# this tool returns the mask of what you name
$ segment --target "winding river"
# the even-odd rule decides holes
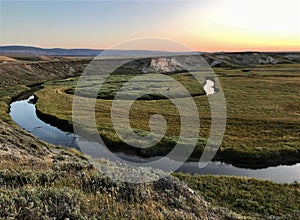
[[[198,162],[187,162],[176,171],[193,174],[204,174],[221,175],[240,176],[251,177],[264,180],[269,180],[278,183],[287,183],[300,182],[300,163],[293,165],[281,165],[274,167],[270,167],[262,169],[249,169],[236,167],[232,165],[221,162],[211,162],[205,167],[201,169],[198,166]],[[84,139],[69,132],[65,132],[40,120],[36,114],[36,108],[34,102],[34,96],[30,96],[28,99],[12,102],[10,106],[10,116],[18,125],[39,138],[44,141],[52,144],[75,148],[79,150],[76,139]],[[127,160],[134,161],[144,161],[157,159],[160,157],[154,157],[146,159],[123,153],[115,153],[120,157]],[[110,159],[107,153],[108,149],[104,146],[101,146],[102,148],[99,156]],[[87,145],[93,146],[93,142],[84,140]],[[171,165],[179,162],[174,161],[170,161]],[[97,151],[98,155],[99,151]]]

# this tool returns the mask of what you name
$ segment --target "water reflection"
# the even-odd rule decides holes
[[[49,143],[66,147],[71,147],[80,150],[77,143],[77,140],[84,142],[86,147],[89,151],[89,154],[95,157],[102,157],[110,159],[109,156],[109,150],[104,146],[84,139],[69,132],[65,132],[40,120],[37,116],[34,101],[34,96],[30,96],[28,99],[14,102],[10,104],[10,116],[18,125],[42,140]],[[211,162],[205,167],[201,169],[198,166],[198,162],[187,162],[181,167],[177,171],[186,173],[195,174],[229,175],[251,177],[266,180],[270,180],[279,183],[285,183],[300,182],[300,163],[293,165],[283,165],[261,169],[251,169],[239,168],[232,165],[219,162]],[[141,164],[141,163],[155,160],[161,157],[144,158],[119,152],[115,154],[120,158]],[[175,166],[178,162],[171,160],[169,162],[169,166]],[[207,83],[209,86],[213,88],[213,84]],[[166,167],[166,171],[170,169],[170,167]],[[213,91],[208,89],[207,93]],[[98,148],[94,149],[96,145]]]

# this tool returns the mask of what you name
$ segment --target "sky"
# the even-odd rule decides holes
[[[194,50],[211,52],[216,51],[300,51],[300,0],[197,0],[134,1],[97,1],[75,0],[53,1],[40,0],[28,1],[0,0],[1,11],[0,18],[1,31],[0,36],[0,45],[27,45],[48,48],[85,48],[106,49],[111,48],[115,45],[131,39],[153,37],[173,40]],[[153,49],[154,45],[148,44],[139,46],[135,49]],[[165,50],[173,50],[166,46]]]

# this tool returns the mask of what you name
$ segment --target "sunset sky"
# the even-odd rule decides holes
[[[233,0],[165,1],[82,1],[75,0],[55,1],[1,1],[1,30],[0,41],[1,45],[29,45],[50,48],[58,47],[65,48],[92,48],[103,49],[110,48],[119,43],[136,38],[152,37],[165,38],[177,41],[197,51],[300,51],[300,0]],[[154,49],[149,45],[140,45],[140,49]],[[169,51],[173,48],[161,48]]]

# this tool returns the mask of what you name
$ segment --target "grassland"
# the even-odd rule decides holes
[[[7,64],[0,64],[0,73],[7,78],[0,82],[0,219],[7,219],[141,219],[288,219],[297,219],[299,215],[299,184],[275,184],[265,181],[229,177],[207,176],[194,176],[178,174],[149,184],[132,184],[113,181],[97,171],[93,166],[90,159],[75,150],[56,147],[42,142],[16,125],[9,116],[9,103],[21,94],[30,90],[29,84],[35,84],[54,79],[60,80],[46,83],[45,88],[37,93],[40,98],[38,104],[46,112],[47,106],[51,107],[48,112],[62,119],[68,119],[68,111],[71,94],[65,93],[66,89],[71,89],[77,78],[65,80],[60,79],[76,75],[76,71],[70,74],[69,69],[82,65],[66,63],[61,64],[64,72],[57,73],[58,67],[53,69],[53,62],[36,63],[30,64],[28,60],[26,66],[22,63],[14,63],[12,67]],[[280,65],[275,67],[280,76],[271,76],[274,72],[274,66],[255,69],[256,74],[266,74],[270,76],[257,76],[256,80],[271,80],[275,82],[273,100],[281,92],[283,98],[292,98],[285,112],[274,112],[268,117],[278,123],[272,127],[276,132],[277,127],[286,123],[290,132],[297,128],[293,126],[296,121],[297,109],[291,108],[297,104],[297,96],[293,96],[298,80],[298,65],[290,66]],[[245,73],[239,70],[216,69],[217,73],[230,83],[230,79],[236,76],[240,83],[252,79],[252,71]],[[99,99],[104,108],[100,108],[103,115],[108,117],[107,111],[110,107],[110,100]],[[292,131],[290,137],[280,136],[288,139],[294,146],[297,140]],[[245,126],[231,132],[237,133],[244,131],[255,133]],[[231,114],[243,115],[252,114],[239,112],[238,105],[233,109]],[[100,163],[109,164],[110,170],[119,169],[113,163],[104,160]],[[146,100],[139,100],[147,106],[141,108],[150,115]],[[204,137],[209,131],[209,126],[200,133]],[[203,122],[207,116],[207,126],[209,122],[209,111],[206,115],[202,115]],[[103,131],[109,132],[111,128],[107,119],[107,130],[104,126]],[[276,78],[284,82],[282,87],[276,84]],[[61,112],[62,100],[66,104],[63,112]],[[57,111],[49,104],[50,100],[57,107]],[[166,104],[166,100],[157,100],[158,103]],[[170,129],[168,134],[176,134],[175,130]],[[194,99],[203,99],[206,104],[205,95]],[[244,92],[239,90],[231,88],[237,93]],[[275,91],[279,88],[286,88],[280,92]],[[247,85],[250,92],[253,85]],[[147,120],[141,118],[145,123],[145,131]],[[237,82],[237,86],[244,87]],[[48,104],[43,107],[42,103]],[[283,99],[281,104],[285,103]]]
[[[267,181],[260,181],[253,179],[219,176],[206,176],[194,175],[194,176],[176,173],[174,176],[187,183],[189,187],[195,190],[209,202],[215,205],[221,206],[242,214],[246,216],[252,216],[258,218],[261,216],[274,216],[281,217],[284,219],[299,219],[300,209],[300,205],[299,201],[300,195],[300,184],[295,183],[290,185],[286,184],[280,185]]]
[[[300,162],[300,138],[298,134],[300,129],[299,116],[300,112],[297,106],[299,102],[300,70],[300,64],[278,64],[248,68],[245,72],[243,68],[218,68],[214,69],[222,85],[227,103],[227,125],[223,143],[215,159],[231,162],[243,166],[253,166],[260,167],[285,163]],[[177,110],[170,100],[163,99],[159,97],[147,97],[142,100],[137,100],[132,107],[130,114],[131,125],[136,131],[141,133],[149,131],[148,119],[154,114],[162,114],[166,119],[168,126],[164,139],[157,145],[151,148],[140,150],[136,152],[142,156],[163,155],[170,151],[174,145],[180,132],[180,118]],[[36,92],[38,99],[37,108],[41,117],[47,121],[47,115],[53,115],[58,121],[62,120],[68,129],[72,129],[72,93],[77,82],[76,78],[46,83],[44,89]],[[111,113],[112,97],[124,82],[133,76],[129,74],[125,75],[114,75],[110,77],[99,92],[96,107],[97,128],[101,136],[113,150],[122,150],[127,148],[114,132],[111,121]],[[201,126],[197,148],[192,155],[192,159],[200,156],[210,131],[210,111],[207,98],[199,88],[199,84],[193,79],[189,73],[179,73],[170,75],[184,85],[193,96],[199,110]],[[81,95],[88,96],[88,89],[82,88]],[[146,90],[154,87],[150,85]]]
[[[215,219],[223,219],[226,214],[211,209],[200,196],[191,194],[188,189],[183,183],[172,177],[147,185],[124,184],[107,178],[94,168],[89,159],[75,150],[56,147],[42,142],[22,129],[13,122],[9,115],[9,103],[14,100],[20,95],[30,91],[27,74],[23,79],[7,75],[7,79],[1,82],[0,97],[0,219],[133,219],[205,219],[209,217]],[[32,66],[41,66],[43,70],[40,75],[31,78],[30,85],[53,79],[56,70],[52,68],[52,61],[50,64],[46,63],[33,63]],[[5,71],[2,75],[8,74],[7,69],[13,71],[14,67],[1,63],[0,69]],[[23,69],[23,63],[13,63],[17,71]],[[110,164],[110,169],[117,169],[116,165]],[[55,77],[62,78],[63,72]],[[32,71],[30,76],[35,76],[36,72]],[[100,161],[99,163],[105,164],[109,161]],[[68,63],[68,69],[73,65]],[[65,77],[71,76],[66,72]],[[27,65],[26,70],[30,69]]]

